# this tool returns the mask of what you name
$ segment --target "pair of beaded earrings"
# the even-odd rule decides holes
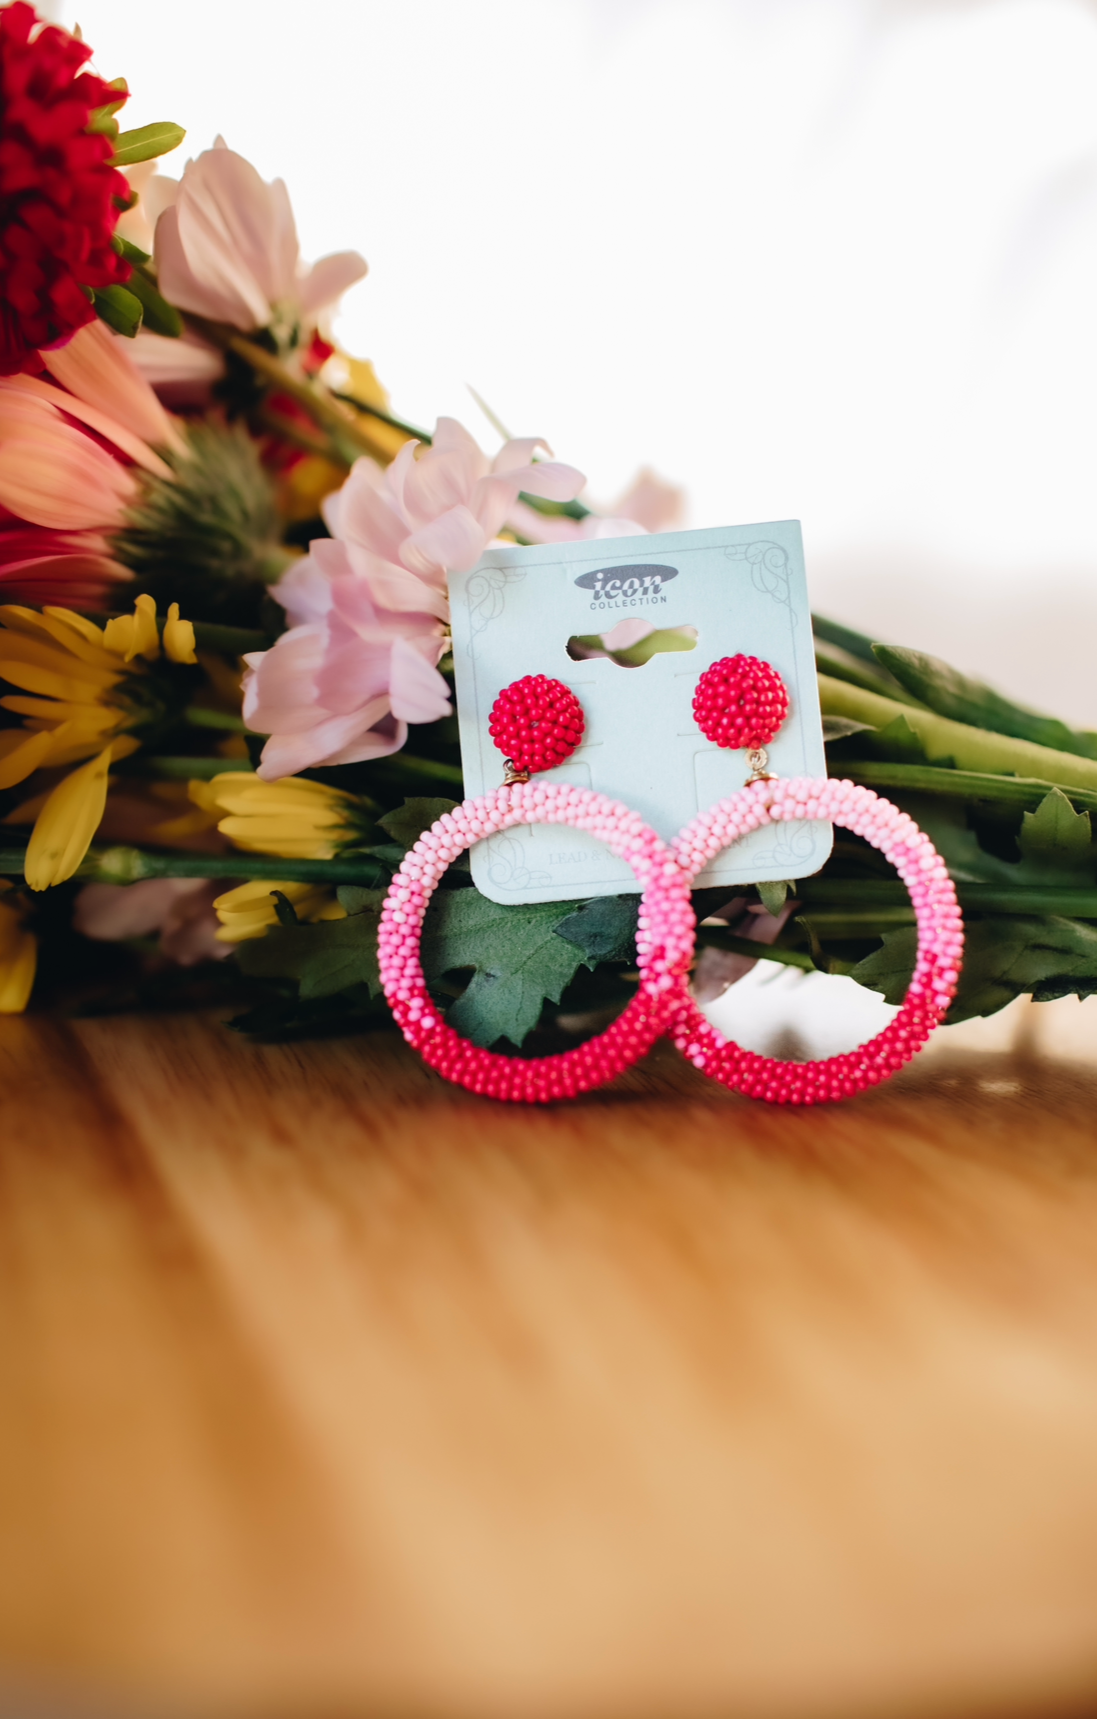
[[[770,1102],[806,1104],[842,1099],[888,1078],[917,1052],[946,1011],[956,987],[963,946],[962,918],[944,862],[914,820],[871,790],[842,779],[778,779],[769,773],[766,750],[789,713],[788,691],[772,665],[741,655],[720,660],[701,674],[693,700],[693,714],[705,736],[722,747],[747,750],[751,771],[745,787],[694,818],[668,847],[635,811],[591,789],[530,779],[564,762],[582,741],[585,725],[581,703],[562,682],[541,675],[524,677],[501,691],[491,711],[489,730],[506,763],[504,785],[445,814],[409,850],[388,891],[380,919],[379,960],[383,989],[405,1037],[439,1073],[474,1092],[511,1101],[546,1102],[575,1096],[606,1082],[638,1060],[664,1032],[696,1067],[728,1087]],[[690,893],[693,880],[720,850],[770,822],[825,819],[856,833],[885,855],[910,890],[918,931],[917,963],[904,1004],[883,1032],[852,1052],[813,1062],[788,1063],[744,1050],[720,1034],[699,1011],[687,986],[696,928]],[[449,864],[475,841],[521,824],[569,825],[601,839],[615,856],[628,862],[642,887],[636,939],[640,979],[636,995],[604,1033],[566,1052],[536,1059],[507,1056],[471,1045],[443,1021],[427,990],[419,958],[419,937],[430,897]]]

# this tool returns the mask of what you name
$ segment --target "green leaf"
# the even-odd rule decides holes
[[[917,939],[917,927],[909,926],[885,933],[880,947],[852,968],[849,976],[861,985],[881,993],[888,1004],[897,1006],[902,1003],[911,982],[916,961]]]
[[[1064,723],[1006,699],[980,681],[968,677],[937,658],[912,650],[876,645],[872,648],[876,657],[898,681],[938,715],[1004,735],[1086,757],[1097,758],[1097,734],[1073,731]]]
[[[1092,829],[1089,811],[1075,812],[1068,798],[1059,788],[1053,788],[1044,798],[1035,812],[1024,812],[1018,844],[1025,859],[1049,860],[1056,865],[1091,875],[1093,867]]]
[[[756,884],[759,896],[769,915],[778,917],[784,906],[788,894],[793,885],[788,881],[770,881]]]
[[[381,826],[405,851],[411,848],[423,832],[429,829],[443,814],[454,811],[457,802],[447,798],[412,797],[406,799],[402,806],[386,814],[378,820]]]
[[[143,310],[144,324],[151,332],[171,338],[178,338],[183,332],[183,320],[178,310],[164,299],[156,287],[140,269],[135,269],[127,284],[127,289],[139,300]]]
[[[905,715],[899,715],[883,727],[875,730],[871,742],[871,748],[874,754],[894,761],[921,763],[928,762],[924,745]]]
[[[473,977],[463,995],[448,1009],[449,1024],[474,1043],[486,1047],[505,1037],[518,1047],[538,1021],[545,998],[558,1002],[581,962],[582,952],[574,943],[556,935],[556,927],[574,912],[570,904],[552,903],[507,906],[493,903],[473,888],[436,894],[428,911],[422,937],[422,965],[428,981],[460,969],[474,968]]]
[[[134,338],[141,327],[143,316],[143,307],[139,298],[126,287],[115,284],[102,289],[94,289],[93,300],[97,314],[110,327],[125,337]]]
[[[555,925],[555,934],[583,950],[583,964],[593,970],[602,961],[627,961],[635,959],[635,937],[639,897],[632,895],[598,897],[585,903],[562,919]]]
[[[1005,916],[985,918],[966,925],[964,957],[958,990],[945,1021],[949,1024],[995,1013],[1024,992],[1044,1001],[1070,994],[1085,996],[1097,989],[1097,928],[1078,921],[1057,917],[1039,918]],[[883,946],[853,968],[850,974],[857,982],[882,993],[889,1005],[902,1003],[914,969],[917,935],[915,926],[884,934]]]
[[[238,957],[241,969],[251,977],[296,979],[301,999],[319,999],[359,984],[367,985],[372,996],[381,991],[377,954],[377,929],[384,892],[360,890],[356,894],[357,910],[345,919],[272,928],[264,937],[239,944]]]
[[[822,722],[824,742],[827,743],[842,739],[859,732],[874,732],[869,724],[850,718],[829,715],[824,717]]]
[[[171,122],[157,122],[142,127],[120,133],[117,138],[115,151],[110,164],[116,167],[129,166],[162,156],[178,147],[187,135],[185,129]]]

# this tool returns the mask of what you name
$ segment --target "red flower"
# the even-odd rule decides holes
[[[60,344],[95,316],[94,308],[84,288],[101,288],[127,279],[132,271],[110,244],[119,212],[115,199],[130,196],[126,177],[109,165],[113,143],[86,130],[94,109],[119,101],[119,93],[92,73],[80,71],[92,51],[61,28],[41,24],[32,7],[20,0],[0,9],[0,375],[42,368],[35,349]]]

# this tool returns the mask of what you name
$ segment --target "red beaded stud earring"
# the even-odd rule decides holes
[[[543,1102],[572,1097],[606,1082],[641,1057],[666,1028],[692,955],[695,923],[688,880],[661,839],[634,811],[590,789],[563,783],[530,782],[530,775],[565,762],[583,737],[585,719],[577,698],[562,682],[537,675],[514,682],[497,697],[489,721],[490,733],[505,757],[505,784],[444,814],[408,851],[387,893],[380,920],[378,949],[382,987],[404,1036],[440,1074],[474,1092],[506,1100]],[[470,1044],[445,1023],[426,986],[419,956],[419,939],[430,898],[447,866],[473,842],[522,824],[564,824],[592,834],[631,866],[643,889],[636,938],[640,980],[636,995],[604,1033],[565,1053],[534,1059],[506,1056]]]
[[[701,676],[693,706],[701,730],[720,745],[747,747],[753,772],[742,790],[696,817],[675,839],[674,852],[690,883],[718,852],[753,830],[775,822],[826,819],[856,833],[886,855],[910,891],[918,929],[918,955],[912,982],[899,1012],[882,1032],[854,1051],[820,1061],[790,1063],[748,1052],[725,1038],[700,1013],[683,979],[669,1036],[697,1068],[729,1087],[771,1102],[807,1104],[844,1098],[886,1079],[912,1057],[944,1016],[956,988],[963,949],[963,925],[954,887],[938,851],[908,815],[867,788],[842,780],[803,778],[783,782],[768,773],[765,747],[773,740],[790,707],[787,691],[773,667],[754,658],[740,656],[719,661]]]
[[[747,750],[752,769],[751,780],[764,779],[769,760],[765,748],[769,746],[790,712],[789,694],[778,672],[767,662],[742,654],[719,660],[701,674],[693,700],[693,714],[705,737],[721,747]]]

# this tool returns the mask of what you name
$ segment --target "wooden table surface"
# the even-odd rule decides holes
[[[77,1021],[25,1018],[0,1021],[0,1663],[10,1684],[131,1697],[135,1710],[277,1715],[576,1716],[1051,1714],[1097,1710],[1097,1073],[1028,1052],[930,1054],[888,1087],[842,1108],[787,1114],[737,1099],[693,1074],[665,1045],[608,1093],[542,1112],[499,1107],[445,1087],[392,1035],[256,1048],[200,1016]]]

